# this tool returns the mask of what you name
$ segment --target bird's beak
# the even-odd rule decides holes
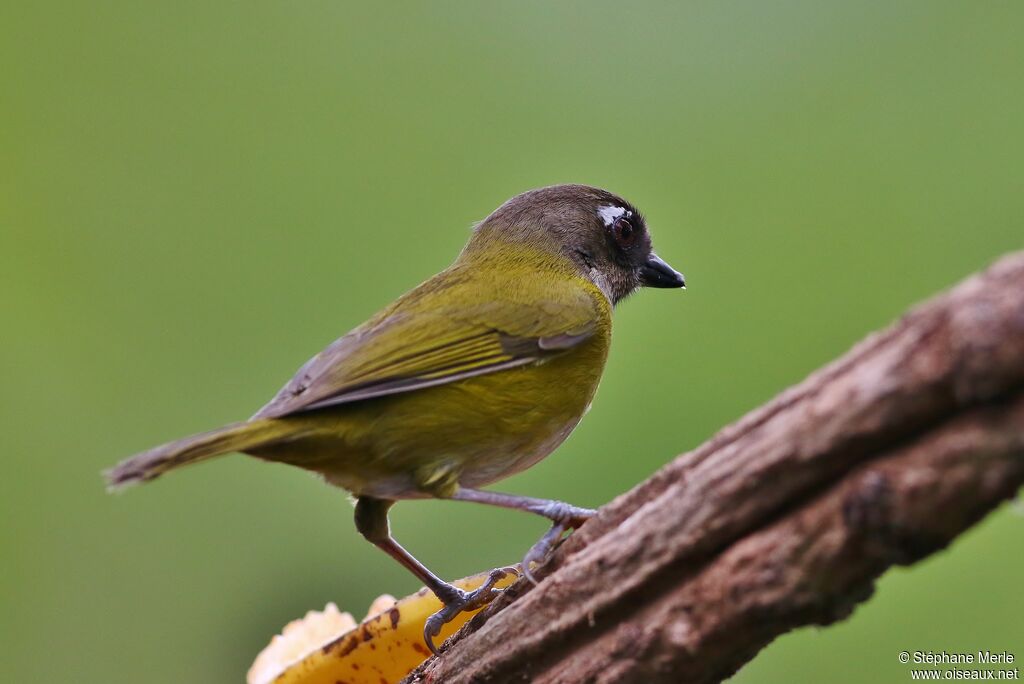
[[[685,280],[683,275],[675,270],[663,260],[652,252],[648,257],[646,263],[640,268],[640,279],[643,286],[659,288],[685,288]]]

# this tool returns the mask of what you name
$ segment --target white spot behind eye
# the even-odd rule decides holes
[[[598,214],[606,226],[611,226],[615,220],[628,213],[624,208],[612,205],[598,207]]]

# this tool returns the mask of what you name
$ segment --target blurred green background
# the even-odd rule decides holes
[[[1015,2],[548,3],[153,2],[3,3],[0,14],[0,273],[3,336],[0,622],[4,682],[239,682],[254,655],[285,622],[330,600],[359,614],[377,594],[413,592],[415,580],[356,535],[347,498],[300,471],[232,456],[116,497],[105,495],[98,472],[139,449],[250,415],[312,354],[396,296],[450,263],[466,239],[469,226],[511,195],[532,187],[571,180],[609,187],[644,208],[661,254],[688,275],[688,292],[645,291],[619,308],[613,350],[596,404],[575,434],[551,459],[502,485],[506,490],[599,506],[900,314],[906,307],[1024,244],[1023,5]],[[1022,520],[1006,507],[935,558],[884,577],[874,598],[840,626],[782,637],[736,677],[736,682],[907,681],[898,650],[1004,648],[1024,658],[1020,594]],[[545,526],[526,516],[450,503],[401,504],[392,517],[397,536],[441,575],[455,578],[518,559]]]

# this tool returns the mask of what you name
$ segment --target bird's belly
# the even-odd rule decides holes
[[[503,449],[499,447],[492,452],[467,461],[459,481],[461,485],[468,487],[481,487],[513,475],[532,466],[553,452],[569,435],[579,422],[579,417],[566,423],[561,429],[552,431],[548,438],[526,448],[514,442]]]
[[[567,355],[542,364],[485,375],[441,386],[287,418],[310,423],[310,436],[280,448],[272,448],[255,455],[272,460],[287,462],[321,473],[328,481],[355,494],[391,499],[450,496],[458,486],[480,487],[528,468],[551,453],[575,428],[594,395],[603,362],[603,354],[588,365],[586,356]]]

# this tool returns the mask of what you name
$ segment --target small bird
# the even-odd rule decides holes
[[[442,580],[412,556],[389,534],[388,511],[397,500],[441,498],[523,510],[549,518],[553,527],[528,551],[521,567],[529,577],[531,562],[540,562],[566,531],[577,528],[596,512],[561,502],[485,491],[483,487],[535,465],[566,439],[589,407],[600,380],[610,344],[612,307],[640,287],[685,288],[684,277],[654,253],[644,218],[629,202],[607,191],[582,185],[560,185],[528,191],[507,201],[476,226],[467,245],[452,266],[418,286],[309,360],[273,399],[248,420],[165,444],[127,459],[105,473],[111,489],[151,480],[170,470],[234,451],[311,470],[354,496],[357,531],[412,572],[439,598],[444,607],[427,621],[423,635],[431,651],[443,625],[463,611],[482,607],[498,594],[492,585],[509,570],[497,569],[479,589],[468,593]]]

